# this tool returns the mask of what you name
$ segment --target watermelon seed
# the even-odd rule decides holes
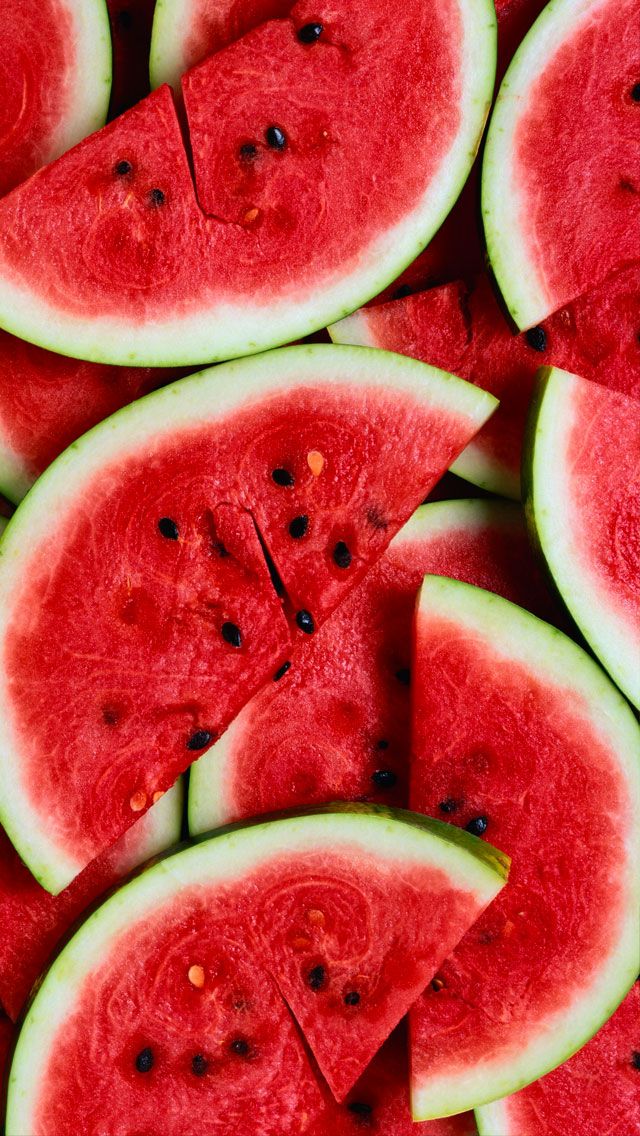
[[[208,1066],[208,1062],[202,1054],[197,1054],[192,1059],[191,1067],[193,1072],[196,1076],[201,1077],[207,1072]]]
[[[460,806],[460,802],[453,798],[447,798],[440,802],[438,807],[443,812],[448,814],[457,811]]]
[[[209,731],[203,730],[198,730],[188,740],[186,744],[186,748],[193,751],[197,751],[205,748],[212,739],[212,735]]]
[[[150,204],[156,207],[162,206],[165,202],[165,194],[160,188],[155,188],[150,191],[149,196]]]
[[[324,467],[325,461],[323,454],[316,450],[312,450],[307,455],[307,463],[311,472],[314,477],[320,476]]]
[[[179,537],[179,529],[177,523],[169,517],[163,517],[158,522],[158,528],[162,536],[167,539],[177,541]]]
[[[243,220],[245,224],[251,224],[256,221],[259,216],[260,211],[257,207],[253,207],[247,211],[244,215]]]
[[[488,825],[488,818],[485,816],[478,816],[469,821],[465,827],[468,832],[476,836],[481,836],[486,832]]]
[[[296,622],[299,628],[306,634],[312,635],[316,629],[312,615],[306,610],[300,610],[296,616]]]
[[[113,707],[107,706],[103,708],[102,716],[105,723],[112,726],[117,724],[119,720],[119,712]]]
[[[283,468],[277,468],[272,471],[271,477],[275,484],[282,487],[292,487],[294,484],[294,477],[289,471]]]
[[[205,972],[203,967],[199,965],[192,965],[188,971],[188,980],[196,988],[201,989],[205,983]]]
[[[150,1047],[146,1047],[140,1051],[135,1060],[135,1065],[137,1070],[142,1073],[150,1072],[154,1064],[154,1056]]]
[[[307,515],[301,515],[294,518],[289,525],[289,533],[293,539],[300,539],[305,536],[308,530],[309,523],[309,519]]]
[[[322,23],[311,22],[302,26],[298,29],[297,36],[298,40],[302,43],[309,45],[316,43],[324,31]]]
[[[546,334],[543,328],[538,326],[532,328],[527,331],[525,337],[528,344],[533,350],[541,353],[545,351],[547,346],[546,339]]]
[[[275,673],[273,677],[273,681],[279,681],[287,672],[291,666],[291,661],[286,661]]]
[[[239,147],[239,155],[241,160],[247,162],[252,162],[258,157],[258,147],[253,143],[245,143]]]
[[[435,976],[432,980],[430,985],[435,992],[439,992],[445,985],[444,981],[439,976]]]
[[[346,993],[344,997],[344,1003],[349,1006],[355,1006],[359,1004],[360,1000],[360,994],[356,991],[351,991]]]
[[[142,811],[145,807],[147,799],[146,793],[141,790],[132,795],[129,802],[131,810],[135,812]]]
[[[153,804],[155,804],[165,795],[163,791],[154,791],[152,798]]]
[[[221,633],[225,641],[235,648],[239,648],[242,643],[242,636],[239,628],[232,622],[227,621],[222,624]]]
[[[114,166],[114,171],[117,176],[122,177],[129,175],[132,171],[132,164],[127,160],[121,160]]]
[[[245,1057],[249,1055],[250,1051],[250,1044],[243,1038],[235,1038],[230,1045],[230,1050],[237,1055]]]
[[[325,923],[325,915],[320,909],[309,909],[307,913],[307,919],[312,925],[319,926],[323,926]]]
[[[408,686],[410,685],[410,678],[411,680],[410,670],[407,666],[396,671],[395,674],[396,679],[402,684]]]
[[[396,773],[391,770],[382,769],[380,770],[376,770],[372,775],[371,779],[375,785],[382,789],[390,789],[396,784],[397,778]]]
[[[278,126],[269,126],[265,132],[265,138],[268,146],[273,149],[281,151],[286,148],[287,142],[284,132]]]
[[[325,968],[321,965],[317,965],[310,970],[307,975],[307,981],[309,986],[314,992],[318,992],[324,987],[326,980],[326,973]]]
[[[339,541],[336,545],[333,552],[333,559],[337,566],[342,569],[347,569],[351,565],[352,557],[350,552],[345,542]]]
[[[640,1072],[640,1051],[632,1051],[631,1063],[632,1067]]]
[[[630,94],[633,101],[640,104],[640,81],[632,87]]]
[[[373,1110],[371,1105],[361,1102],[353,1102],[347,1105],[348,1110],[355,1116],[358,1117],[359,1123],[367,1126],[370,1122]]]

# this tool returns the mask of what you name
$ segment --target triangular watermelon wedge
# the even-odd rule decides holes
[[[66,451],[41,478],[15,514],[3,541],[0,568],[2,668],[2,822],[26,863],[45,887],[58,891],[129,826],[224,729],[246,701],[289,658],[293,645],[307,639],[360,579],[495,406],[492,397],[465,383],[402,357],[358,349],[319,345],[288,349],[184,379],[114,415]]]

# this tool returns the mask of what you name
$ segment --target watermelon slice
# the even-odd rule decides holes
[[[640,709],[640,404],[575,376],[552,368],[541,372],[538,395],[531,419],[527,509],[534,532],[557,586],[569,610],[593,650],[629,699]]]
[[[4,195],[44,165],[52,161],[88,134],[102,126],[106,119],[111,81],[111,50],[108,24],[103,0],[3,0],[0,36],[0,195]]]
[[[423,1119],[461,1110],[513,1092],[567,1059],[596,1032],[626,994],[640,970],[640,730],[626,703],[592,659],[564,635],[498,596],[456,581],[426,577],[416,619],[416,638],[411,803],[415,809],[446,818],[505,847],[514,860],[510,885],[461,942],[411,1012],[412,1105],[415,1118]]]
[[[355,343],[396,351],[448,369],[494,393],[501,400],[497,412],[456,461],[454,471],[474,484],[510,497],[520,498],[520,471],[524,431],[536,373],[541,363],[552,362],[640,400],[640,353],[638,349],[638,328],[640,324],[640,262],[635,263],[544,322],[542,326],[521,336],[512,335],[486,277],[480,277],[470,289],[460,281],[392,302],[362,309],[330,328],[331,337],[337,343]]]
[[[479,1131],[484,1136],[550,1136],[571,1131],[586,1136],[640,1136],[640,979],[634,985],[620,1007],[589,1043],[566,1063],[544,1078],[509,1098],[489,1104],[478,1110]]]
[[[377,801],[400,806],[408,804],[409,706],[409,677],[411,630],[416,594],[426,572],[450,575],[490,588],[549,617],[554,608],[532,555],[520,509],[508,503],[461,501],[426,505],[417,511],[395,538],[380,562],[317,634],[303,653],[247,704],[214,748],[191,766],[189,788],[189,828],[193,834],[262,813],[339,799]]]
[[[59,896],[54,897],[40,887],[20,860],[5,834],[0,829],[0,924],[4,930],[0,942],[0,1003],[11,1018],[17,1019],[29,992],[52,952],[70,926],[98,897],[135,867],[180,840],[182,820],[182,785],[178,781],[124,836],[113,848],[92,863]]]
[[[453,204],[468,173],[488,112],[495,62],[495,21],[489,0],[407,0],[389,32],[385,0],[349,0],[332,12],[316,45],[304,44],[297,34],[313,14],[301,0],[289,20],[267,22],[187,74],[183,82],[189,140],[189,161],[170,90],[163,87],[0,202],[0,324],[23,338],[68,355],[121,365],[173,366],[212,361],[299,338],[354,309],[394,278],[427,242]]]
[[[493,396],[414,361],[361,349],[320,345],[293,348],[205,372],[150,395],[94,429],[53,463],[18,509],[3,540],[0,567],[2,682],[2,821],[23,859],[46,889],[59,891],[138,817],[221,732],[256,690],[289,658],[293,642],[305,641],[362,576],[494,406]]]
[[[59,1134],[70,1114],[82,1135],[155,1130],[158,1116],[186,1136],[202,1132],[205,1118],[216,1117],[216,1136],[302,1134],[319,1105],[319,1091],[291,1018],[292,1011],[336,1097],[344,1097],[445,954],[503,886],[507,868],[500,852],[451,827],[406,814],[351,805],[226,832],[167,858],[123,888],[84,924],[50,969],[25,1019],[12,1067],[6,1136]]]
[[[634,260],[640,247],[640,176],[637,163],[640,144],[640,7],[636,0],[553,0],[536,22],[519,49],[502,84],[488,133],[483,166],[483,214],[489,257],[508,309],[519,328],[531,327]]]
[[[113,79],[109,112],[111,118],[118,116],[149,93],[149,55],[155,0],[107,0],[113,47]]]

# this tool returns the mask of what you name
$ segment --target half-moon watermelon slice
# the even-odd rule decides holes
[[[393,540],[385,555],[285,672],[280,672],[246,705],[217,744],[191,767],[189,786],[189,828],[193,834],[263,813],[340,799],[374,801],[401,806],[408,804],[411,634],[416,595],[425,573],[447,574],[491,589],[548,617],[554,608],[529,546],[522,514],[514,504],[468,500],[430,504],[419,509]]]
[[[554,368],[542,372],[530,423],[529,448],[525,468],[528,472],[527,511],[533,531],[565,604],[592,649],[629,699],[640,709],[640,403]]]
[[[495,18],[489,0],[407,0],[389,24],[386,0],[348,0],[332,12],[317,43],[310,45],[298,34],[317,13],[300,0],[289,19],[265,23],[188,73],[183,80],[189,147],[189,160],[170,89],[164,86],[0,202],[0,324],[16,335],[67,355],[123,365],[173,366],[208,362],[300,338],[351,311],[393,279],[427,242],[453,205],[471,166],[489,106],[495,66]]]
[[[156,1131],[159,1116],[165,1131],[178,1127],[182,1136],[208,1131],[221,1136],[303,1134],[323,1102],[291,1014],[295,1018],[335,1096],[343,1098],[452,946],[502,888],[508,867],[500,852],[454,828],[410,814],[350,805],[231,830],[165,859],[123,888],[86,921],[47,973],[23,1025],[12,1067],[6,1136],[58,1136],[70,1114],[79,1136]]]
[[[542,1079],[508,1098],[487,1105],[477,1111],[480,1136],[551,1136],[572,1131],[586,1136],[640,1136],[640,979],[613,1015],[589,1043],[566,1063]]]
[[[221,734],[248,699],[290,656],[293,644],[307,640],[369,568],[496,404],[491,396],[464,382],[404,358],[360,349],[320,345],[294,348],[210,370],[156,392],[113,416],[72,446],[42,476],[17,511],[3,539],[0,567],[2,746],[2,822],[24,860],[46,889],[58,891],[108,846]]]
[[[640,172],[637,159],[640,145],[640,10],[637,0],[553,0],[540,16],[518,50],[500,88],[487,137],[483,165],[483,214],[489,259],[512,318],[521,329],[531,327],[636,259],[640,245]]]
[[[104,123],[107,115],[111,81],[111,44],[104,0],[3,0],[0,30],[0,195],[4,195]]]
[[[640,965],[640,729],[628,705],[594,661],[566,636],[500,597],[457,581],[426,577],[417,611],[414,667],[411,806],[498,842],[514,859],[509,885],[460,943],[411,1012],[412,1107],[415,1118],[424,1119],[477,1106],[523,1087],[571,1056],[609,1017],[637,977]]]

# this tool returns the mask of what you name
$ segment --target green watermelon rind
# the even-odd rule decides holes
[[[624,625],[616,610],[607,607],[607,595],[581,566],[579,557],[570,545],[571,521],[571,495],[566,464],[561,461],[566,425],[571,422],[572,388],[583,380],[556,368],[540,368],[528,419],[523,464],[525,511],[532,539],[543,559],[560,597],[585,639],[614,681],[636,708],[640,710],[640,636]]]
[[[475,1118],[479,1136],[494,1136],[498,1133],[502,1136],[521,1136],[512,1129],[507,1107],[508,1097],[491,1102],[475,1110]]]
[[[232,776],[236,741],[244,735],[246,713],[251,714],[250,701],[214,746],[206,752],[190,767],[188,797],[188,827],[192,838],[229,823],[233,813],[233,804],[229,792]],[[404,546],[461,529],[468,531],[481,530],[489,524],[520,529],[521,515],[514,503],[469,499],[464,500],[433,502],[420,506],[394,537],[387,552],[400,552]],[[304,656],[299,656],[299,665],[305,666]]]
[[[75,991],[106,955],[110,942],[184,888],[238,879],[272,855],[280,856],[297,849],[344,846],[355,852],[358,847],[387,862],[429,864],[444,871],[454,886],[474,895],[477,902],[485,907],[503,886],[508,866],[503,856],[480,840],[460,832],[455,840],[445,824],[412,814],[376,807],[337,805],[275,820],[260,820],[247,825],[232,826],[164,858],[122,886],[83,923],[52,964],[27,1012],[16,1046],[9,1081],[6,1136],[21,1136],[34,1130],[34,1110],[41,1080],[37,1072],[45,1066],[47,1052],[72,1006]]]
[[[384,289],[415,259],[441,225],[461,191],[477,153],[492,98],[496,57],[496,19],[491,0],[459,0],[466,33],[462,68],[461,125],[449,153],[442,160],[438,174],[414,208],[395,225],[382,233],[360,256],[358,266],[329,286],[319,284],[304,301],[296,301],[292,294],[271,304],[227,301],[184,316],[143,326],[115,318],[76,318],[32,290],[0,274],[0,326],[30,342],[65,355],[108,364],[156,366],[201,365],[255,353],[304,337],[345,316]]]
[[[521,331],[539,324],[559,305],[550,300],[533,248],[528,252],[524,229],[527,220],[526,211],[521,204],[516,182],[514,137],[522,111],[527,109],[529,90],[539,78],[550,58],[583,17],[604,0],[551,0],[528,32],[515,54],[500,87],[488,128],[482,168],[482,211],[488,258],[505,303],[516,325]]]
[[[193,0],[156,0],[154,11],[149,62],[150,89],[154,90],[166,82],[175,89],[179,89],[181,77],[187,67],[183,50],[185,42],[185,25],[189,17],[189,8],[193,8]]]
[[[497,404],[493,396],[457,378],[406,357],[359,348],[318,344],[290,347],[211,368],[152,393],[122,409],[92,429],[60,455],[37,481],[10,521],[0,547],[0,642],[10,622],[13,589],[20,586],[27,568],[33,543],[57,531],[75,493],[80,493],[105,465],[139,452],[146,443],[208,420],[213,424],[265,394],[308,385],[334,384],[397,390],[435,408],[465,416],[481,425]],[[6,690],[7,676],[0,669],[0,820],[29,868],[45,889],[55,892],[64,888],[81,868],[44,833],[19,778],[19,750],[12,732]]]
[[[440,576],[426,576],[418,601],[418,612],[435,613],[466,629],[475,638],[485,638],[505,659],[534,669],[564,691],[575,712],[579,706],[609,747],[629,790],[630,811],[626,863],[619,865],[616,879],[628,892],[619,935],[609,956],[603,960],[596,979],[581,1001],[575,1000],[548,1020],[544,1033],[539,1033],[535,1045],[523,1046],[518,1060],[482,1064],[477,1061],[463,1073],[411,1084],[412,1118],[419,1121],[479,1108],[493,1100],[510,1095],[552,1070],[579,1050],[611,1015],[636,980],[640,967],[640,729],[628,704],[597,663],[564,634],[508,600],[477,587]]]

